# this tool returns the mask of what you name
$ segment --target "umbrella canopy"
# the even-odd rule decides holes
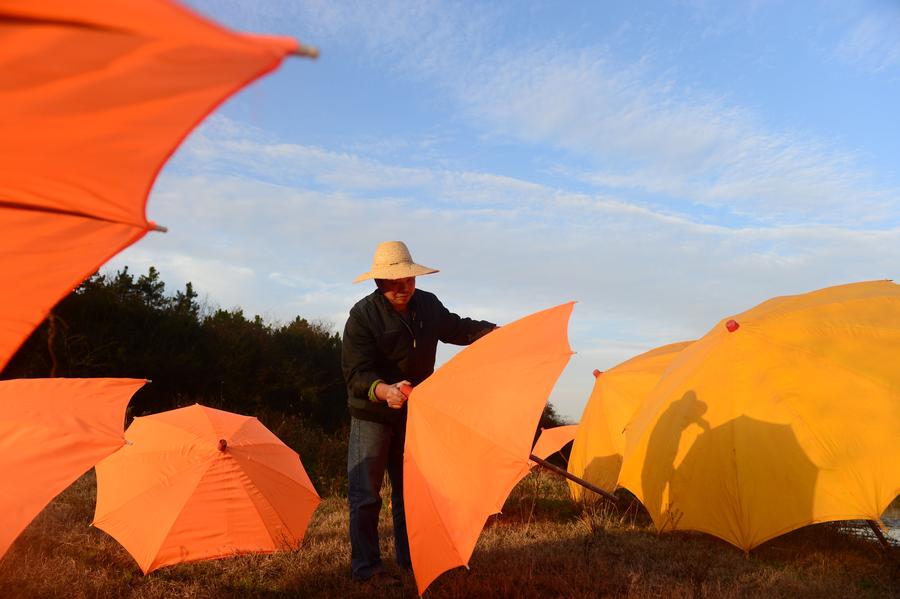
[[[584,410],[568,462],[568,471],[609,492],[616,490],[625,447],[624,428],[672,361],[691,342],[680,342],[656,348],[632,358],[604,372],[595,371],[596,377],[593,390]],[[574,500],[593,498],[593,494],[585,496],[583,486],[570,482],[569,486]]]
[[[24,379],[0,381],[0,476],[5,482],[0,499],[0,558],[4,555],[14,540],[49,501],[97,463],[124,445],[123,429],[126,407],[131,397],[147,381],[130,379]]]
[[[299,47],[292,39],[234,34],[167,0],[131,0],[122,3],[99,0],[33,0],[0,3],[0,129],[3,141],[0,145],[0,248],[0,370],[57,301],[110,258],[155,227],[144,215],[149,190],[162,166],[188,132],[221,102],[251,81],[278,66],[285,55]]]
[[[134,419],[125,434],[129,445],[97,465],[97,500],[94,525],[110,534],[129,551],[145,574],[165,565],[232,556],[239,553],[268,552],[299,547],[311,517],[320,500],[297,455],[254,418],[197,405]]]
[[[542,430],[540,435],[532,450],[532,454],[542,459],[546,459],[550,456],[561,450],[567,443],[572,442],[575,437],[578,425],[565,425]]]
[[[574,303],[568,303],[524,318],[496,330],[457,354],[415,389],[410,396],[404,462],[404,500],[413,569],[420,594],[441,572],[467,563],[488,516],[499,512],[512,487],[528,472],[534,432],[552,388],[572,354],[567,338],[567,325]]]
[[[642,500],[659,530],[692,529],[710,533],[746,550],[788,531],[812,523],[845,519],[877,520],[900,490],[900,313],[900,287],[887,280],[832,287],[801,295],[776,298],[716,325],[707,335],[680,352],[627,428],[626,449],[619,483]]]

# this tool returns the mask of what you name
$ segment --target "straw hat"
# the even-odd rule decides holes
[[[362,274],[354,279],[353,284],[369,279],[398,279],[435,273],[439,270],[416,264],[413,260],[407,247],[402,241],[390,241],[380,243],[376,249],[370,271]]]

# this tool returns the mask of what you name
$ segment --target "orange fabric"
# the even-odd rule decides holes
[[[568,443],[574,440],[579,425],[565,425],[542,430],[540,435],[531,453],[540,459],[545,459],[559,451]]]
[[[268,552],[299,547],[311,517],[320,500],[296,452],[287,447],[255,418],[196,405],[135,419],[124,435],[130,444],[97,465],[98,491],[94,525],[110,534],[129,551],[145,574],[163,566],[185,562],[226,557],[241,553]],[[225,441],[224,451],[219,449],[220,439]]]
[[[285,55],[297,47],[295,40],[233,34],[173,3],[162,0],[129,0],[125,3],[102,0],[8,0],[0,4],[0,167],[0,324],[0,370],[57,301],[119,251],[141,238],[153,226],[145,217],[146,200],[157,173],[187,133],[217,105],[252,80],[277,67]]]
[[[801,295],[775,298],[736,316],[724,319],[675,358],[629,424],[620,482],[643,502],[659,530],[688,529],[711,533],[746,551],[784,532],[812,523],[849,519],[877,520],[900,490],[900,286],[887,280],[830,287]]]
[[[621,363],[597,376],[592,393],[583,412],[568,463],[569,472],[611,493],[616,489],[625,446],[625,429],[626,425],[655,386],[667,367],[690,342],[680,342],[659,347],[641,354]],[[593,499],[599,496],[572,481],[567,481],[574,500]]]
[[[548,396],[572,353],[567,340],[567,325],[574,303],[568,303],[524,318],[494,331],[460,352],[416,388],[410,396],[404,462],[404,499],[411,556],[419,592],[423,592],[436,577],[450,568],[467,564],[488,515],[499,512],[512,487],[529,469],[533,435]]]
[[[132,395],[145,384],[145,380],[123,379],[58,379],[23,379],[0,381],[0,475],[4,482],[0,500],[0,558],[4,555],[14,540],[48,502],[98,462],[124,445],[123,430],[126,407]]]

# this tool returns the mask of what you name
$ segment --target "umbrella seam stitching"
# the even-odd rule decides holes
[[[886,388],[889,393],[893,393],[893,390],[882,383],[853,368],[848,367],[825,356],[818,355],[792,343],[780,342],[768,335],[759,331],[752,331],[758,336],[763,338],[774,345],[781,348],[788,348],[797,351],[806,357],[820,361],[835,368],[845,371],[875,386],[883,389]],[[783,402],[786,410],[802,424],[826,455],[832,454],[827,444],[823,441],[821,437],[803,416],[793,408],[790,402]]]
[[[314,493],[292,478],[260,462],[254,462],[254,464],[262,467],[276,475],[282,478],[285,478],[297,485],[302,489],[304,493],[313,497],[321,502],[321,498],[317,492]],[[261,490],[259,493],[273,511],[283,523],[287,522],[282,514]],[[235,456],[234,459],[241,468],[242,472],[244,470],[244,466],[240,462],[240,458]],[[246,485],[241,481],[241,485],[246,492]],[[253,500],[248,492],[247,498],[248,497],[252,503]],[[266,530],[268,530],[269,526],[266,526]],[[315,489],[315,485],[313,485],[313,489]],[[311,479],[309,484],[312,484]],[[307,479],[309,476],[307,473]],[[317,503],[315,507],[318,507]],[[314,512],[316,508],[313,509]],[[247,475],[248,479],[249,475]]]
[[[463,559],[457,544],[450,533],[449,528],[440,510],[438,510],[431,492],[427,494],[430,503],[441,524],[447,539],[456,554],[458,559],[462,564],[467,566],[469,561],[468,559]],[[418,466],[417,462],[413,459],[410,453],[410,461],[416,463],[416,467],[422,477],[424,478],[422,469]],[[480,537],[484,524],[482,525],[477,537]],[[438,411],[442,416],[443,412]],[[432,581],[438,577],[436,576]],[[445,569],[441,574],[446,571]]]
[[[185,500],[180,507],[175,517],[173,518],[164,535],[161,536],[161,541],[154,551],[154,556],[148,567],[148,573],[154,569],[160,552],[176,523],[183,512],[184,508],[199,485],[203,478],[211,467],[212,462],[210,461],[203,470],[193,486],[190,493],[187,494]]]
[[[454,415],[440,409],[439,406],[427,404],[433,411],[454,422],[467,428],[472,428],[469,424],[461,420]],[[502,445],[497,444],[496,441],[479,432],[475,431],[477,436],[502,449],[504,453],[516,460],[527,463],[527,458],[523,459],[518,458],[511,450]],[[551,392],[563,370],[564,370],[566,364],[563,364],[563,366],[553,383],[550,387],[550,392]],[[544,400],[543,404],[546,406],[548,400]],[[572,356],[569,352],[566,356]],[[548,362],[551,360],[549,359],[544,362]],[[531,448],[529,446],[529,454]],[[538,416],[538,421],[541,419]]]

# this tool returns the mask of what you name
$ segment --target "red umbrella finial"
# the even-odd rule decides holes
[[[733,333],[734,332],[740,327],[740,325],[736,320],[732,319],[727,321],[725,326],[728,331]]]
[[[219,439],[217,446],[218,450],[224,452],[227,447],[227,441],[224,439]]]
[[[602,373],[603,372],[598,369],[594,369],[593,371],[593,375],[595,378],[599,377]]]

